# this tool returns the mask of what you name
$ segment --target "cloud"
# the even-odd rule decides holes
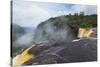
[[[72,9],[74,9],[70,12],[74,13],[78,13],[83,12],[85,13],[85,15],[97,14],[97,7],[93,5],[75,5],[75,7],[74,5]]]
[[[68,15],[69,13],[73,15],[75,13],[85,12],[83,13],[86,15],[97,14],[97,6],[93,5],[75,5],[70,8],[72,10],[65,9],[67,10],[62,10],[54,13],[56,14],[52,15],[55,17],[56,16],[64,15]]]
[[[32,26],[36,27],[39,23],[42,23],[40,22],[44,21],[50,18],[50,17],[54,17],[64,15],[68,15],[70,12],[71,14],[83,12],[85,13],[85,15],[97,14],[97,6],[93,5],[81,5],[77,4],[79,5],[71,4],[66,4],[54,3],[40,2],[25,1],[14,1],[13,4],[13,23],[20,24],[18,25],[25,26],[29,26],[27,27]]]
[[[13,23],[16,23],[22,26],[32,26],[36,27],[38,23],[39,25],[40,21],[43,21],[49,18],[50,18],[50,14],[45,10],[42,9],[36,5],[33,4],[33,6],[31,3],[27,2],[14,2],[13,5]]]

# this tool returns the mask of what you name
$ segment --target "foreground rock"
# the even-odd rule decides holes
[[[39,45],[34,48],[35,49],[30,49],[29,53],[34,54],[32,55],[36,55],[36,58],[32,59],[28,61],[21,65],[25,65],[40,64],[47,64],[62,63],[77,62],[92,61],[96,61],[97,59],[97,39],[90,38],[88,39],[82,39],[71,42],[61,42],[51,43],[53,44],[49,43],[45,43],[45,42],[38,44]]]

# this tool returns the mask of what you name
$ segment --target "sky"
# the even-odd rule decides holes
[[[87,5],[73,4],[55,3],[41,2],[27,1],[19,1],[15,0],[14,2],[13,0],[12,7],[12,11],[13,23],[17,24],[23,27],[37,27],[37,25],[46,20],[52,17],[55,17],[63,15],[68,15],[70,13],[72,14],[77,13],[84,12],[85,15],[97,14],[97,6],[93,5]]]

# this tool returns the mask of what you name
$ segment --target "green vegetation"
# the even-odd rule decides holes
[[[80,28],[78,27],[85,28],[83,27],[87,28],[86,27],[90,28],[93,27],[97,27],[97,15],[93,14],[94,15],[84,15],[83,11],[82,13],[81,11],[79,15],[76,13],[73,15],[69,15],[65,16],[70,19],[69,20],[68,25],[73,28],[77,28],[75,27]]]
[[[97,15],[96,14],[93,14],[93,15],[84,15],[84,13],[83,12],[80,12],[80,14],[79,15],[76,13],[74,15],[69,14],[69,15],[65,16],[66,18],[69,18],[68,23],[67,23],[75,33],[77,33],[79,28],[93,28],[93,27],[97,27]],[[76,34],[76,35],[78,35]]]

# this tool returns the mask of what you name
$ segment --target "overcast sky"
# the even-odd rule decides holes
[[[97,7],[94,5],[84,5],[68,4],[54,3],[41,2],[27,1],[19,1],[15,0],[14,2],[13,0],[13,10],[12,8],[13,14],[13,23],[15,23],[22,26],[27,27],[35,27],[40,23],[43,21],[44,21],[50,18],[50,17],[54,17],[62,15],[68,15],[69,13],[73,14],[75,13],[84,12],[85,14],[86,15],[97,14]]]

